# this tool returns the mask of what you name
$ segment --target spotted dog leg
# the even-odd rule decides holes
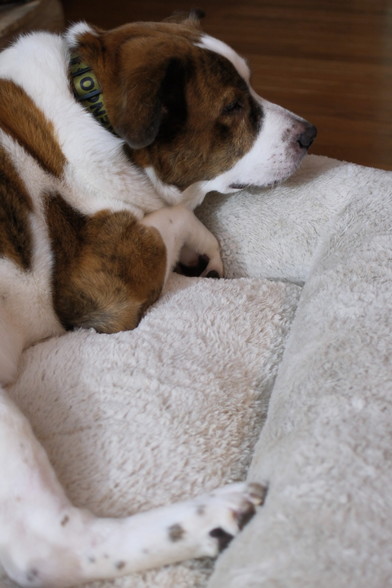
[[[122,519],[98,518],[86,511],[75,507],[68,500],[52,469],[45,452],[36,439],[28,422],[0,387],[0,460],[1,466],[0,489],[0,561],[11,578],[21,586],[33,588],[42,587],[55,588],[72,586],[97,579],[109,579],[137,571],[197,557],[214,556],[235,536],[246,521],[254,514],[256,506],[264,501],[264,488],[258,485],[234,484],[189,501],[176,503]]]

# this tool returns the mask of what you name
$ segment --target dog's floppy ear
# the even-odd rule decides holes
[[[157,136],[162,123],[170,115],[170,119],[174,126],[183,117],[186,109],[184,88],[186,76],[185,63],[178,57],[159,55],[159,46],[149,47],[138,34],[136,29],[125,26],[107,33],[84,23],[78,23],[70,28],[66,34],[67,41],[72,51],[77,51],[85,62],[92,67],[103,90],[109,120],[115,132],[121,137],[125,139],[132,149],[141,149],[153,143]],[[121,51],[122,44],[126,49]]]
[[[134,149],[140,149],[153,143],[159,133],[161,126],[170,116],[174,125],[179,118],[183,119],[186,110],[185,95],[185,68],[181,59],[177,57],[172,57],[147,65],[143,65],[132,71],[128,78],[120,85],[121,96],[117,96],[116,105],[109,113],[110,120],[117,134],[126,140],[130,147]]]
[[[99,51],[100,45],[100,36],[104,31],[83,21],[81,21],[70,26],[66,32],[65,37],[68,47],[72,50],[74,50],[81,45],[91,45],[92,48]]]

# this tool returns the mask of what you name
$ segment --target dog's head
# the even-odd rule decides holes
[[[245,60],[224,43],[205,34],[200,29],[197,15],[193,13],[179,22],[145,23],[132,23],[110,31],[101,31],[82,23],[71,28],[68,34],[68,42],[93,69],[103,89],[110,121],[116,133],[123,138],[131,149],[134,161],[145,169],[157,185],[172,186],[182,192],[198,185],[204,193],[214,189],[226,193],[248,186],[267,186],[283,180],[290,176],[297,168],[316,135],[315,127],[296,115],[259,97],[250,85],[250,72]]]

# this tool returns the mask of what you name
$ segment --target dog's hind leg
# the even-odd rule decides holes
[[[24,341],[13,329],[4,313],[0,316],[2,329],[0,344],[0,435],[0,562],[12,579],[22,586],[56,588],[76,585],[98,579],[109,579],[136,571],[180,561],[190,558],[216,555],[238,531],[255,511],[255,506],[263,501],[263,488],[253,485],[235,484],[189,501],[174,504],[120,519],[98,518],[70,503],[53,470],[45,451],[36,438],[27,420],[7,395],[6,388],[15,375],[18,358]],[[217,241],[191,212],[182,207],[175,207],[150,214],[143,222],[147,226],[154,227],[161,234],[166,246],[166,274],[170,271],[184,245],[208,256],[211,269],[221,273],[222,269]]]
[[[263,501],[263,489],[256,485],[235,484],[186,502],[176,503],[122,519],[97,518],[88,512],[71,505],[54,473],[44,450],[36,439],[28,422],[7,396],[4,388],[0,388],[0,460],[2,467],[0,482],[0,561],[11,578],[22,586],[55,588],[76,585],[96,579],[112,578],[136,571],[196,557],[216,555],[239,530],[255,511],[255,506]]]

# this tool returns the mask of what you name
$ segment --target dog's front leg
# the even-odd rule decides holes
[[[5,390],[0,387],[0,561],[9,575],[21,586],[54,588],[78,585],[92,580],[118,577],[132,572],[196,557],[213,556],[235,535],[263,499],[263,489],[256,485],[235,484],[190,501],[173,504],[121,519],[99,518],[71,504],[55,475],[44,450],[36,439],[28,422],[7,396]]]
[[[223,264],[221,259],[218,241],[214,236],[197,218],[192,211],[181,205],[170,207],[162,208],[146,216],[141,222],[147,226],[156,228],[159,232],[165,244],[167,259],[166,278],[179,260],[183,251],[188,259],[192,259],[192,256],[203,256],[206,260],[206,267],[203,269],[202,276],[212,276],[219,277],[223,276]]]

